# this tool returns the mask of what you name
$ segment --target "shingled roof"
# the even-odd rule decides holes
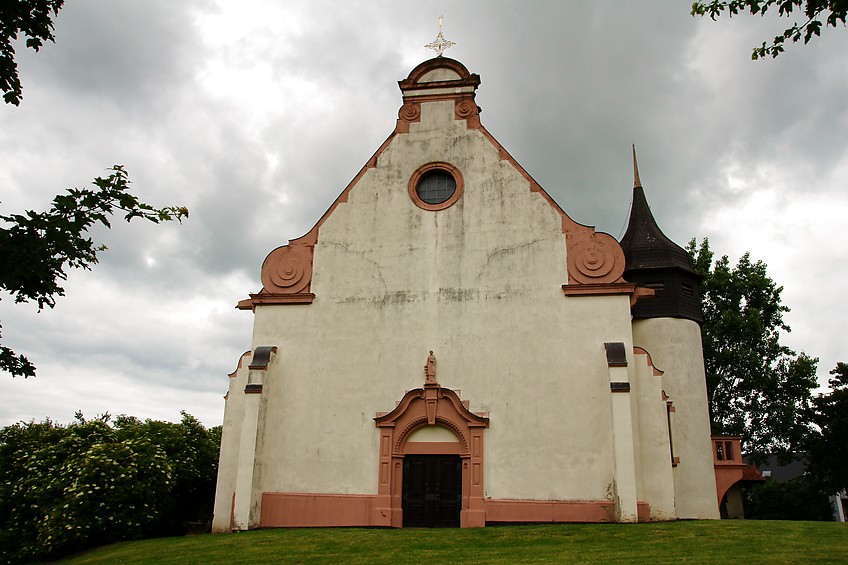
[[[633,158],[634,166],[634,179],[633,198],[630,216],[627,229],[620,242],[626,258],[625,277],[628,271],[654,269],[679,269],[697,275],[689,255],[686,251],[666,236],[658,226],[652,214],[639,178],[634,148]]]

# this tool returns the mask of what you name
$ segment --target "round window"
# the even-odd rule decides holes
[[[460,198],[463,188],[463,179],[458,169],[452,165],[442,162],[435,162],[424,165],[414,172],[409,181],[409,194],[414,203],[420,208],[431,211],[443,210],[454,204]]]
[[[432,205],[437,205],[443,203],[453,196],[456,189],[456,183],[452,175],[445,171],[436,169],[422,175],[418,181],[416,188],[416,194],[424,203]]]

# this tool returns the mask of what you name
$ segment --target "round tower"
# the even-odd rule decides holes
[[[653,217],[640,181],[634,146],[633,153],[634,179],[633,198],[627,230],[621,240],[626,262],[624,277],[631,282],[654,291],[654,296],[637,301],[632,308],[634,345],[648,350],[656,366],[662,369],[662,387],[667,398],[669,430],[675,497],[675,511],[678,518],[719,518],[712,450],[709,415],[700,327],[703,320],[700,302],[699,284],[701,277],[695,269],[688,253],[664,234]]]

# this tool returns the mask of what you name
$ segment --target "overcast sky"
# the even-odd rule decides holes
[[[228,375],[250,345],[253,314],[234,309],[237,301],[260,289],[259,268],[268,251],[307,232],[393,129],[402,99],[396,82],[433,53],[422,47],[436,37],[438,16],[444,14],[444,36],[458,44],[446,53],[482,77],[477,99],[483,124],[574,219],[620,238],[625,226],[632,189],[630,143],[637,145],[641,179],[658,223],[681,246],[693,237],[708,237],[714,250],[735,260],[746,251],[767,263],[769,274],[781,285],[792,331],[785,343],[818,358],[821,383],[838,360],[848,361],[845,348],[848,188],[848,30],[828,28],[810,46],[792,45],[776,60],[751,62],[751,49],[789,26],[786,20],[745,16],[715,21],[690,17],[688,1],[448,2],[300,2],[212,0],[68,0],[56,21],[56,42],[35,53],[17,44],[24,98],[20,107],[0,106],[0,197],[3,213],[46,208],[54,195],[71,186],[83,187],[116,162],[126,166],[138,197],[154,205],[187,205],[192,217],[182,224],[115,223],[113,231],[97,230],[94,237],[109,247],[93,270],[72,272],[55,309],[38,312],[36,306],[0,302],[3,343],[28,356],[39,369],[35,380],[0,375],[0,425],[48,417],[67,423],[77,410],[173,420],[185,409],[209,425],[221,424]]]

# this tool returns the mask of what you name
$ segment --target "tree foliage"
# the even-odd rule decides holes
[[[817,358],[812,358],[803,353],[797,354],[780,342],[781,333],[791,331],[782,316],[790,310],[780,301],[782,289],[767,274],[766,266],[762,261],[752,262],[748,253],[744,254],[733,267],[726,255],[714,262],[708,240],[704,239],[698,246],[693,238],[687,248],[699,273],[704,277],[701,285],[703,314],[702,337],[712,430],[714,434],[742,435],[743,448],[756,461],[768,453],[785,454],[802,449],[810,429],[808,416],[811,400],[811,390],[817,386],[816,373]]]
[[[211,519],[214,499],[221,431],[220,426],[210,429],[205,428],[196,418],[184,412],[179,426],[169,422],[150,420],[141,421],[134,417],[120,416],[115,421],[116,436],[126,440],[141,438],[162,448],[172,467],[172,483],[169,496],[164,503],[164,513],[152,533],[159,535],[172,535],[182,532],[185,523]]]
[[[831,521],[833,517],[833,510],[827,492],[822,490],[816,482],[809,479],[805,474],[795,479],[784,482],[778,482],[772,479],[768,479],[763,483],[753,485],[745,490],[743,500],[745,519],[823,521]]]
[[[59,281],[65,280],[68,267],[89,269],[97,260],[97,252],[106,249],[86,235],[89,228],[98,223],[110,228],[110,216],[121,211],[127,221],[137,217],[156,222],[186,218],[189,212],[183,207],[154,208],[140,201],[128,191],[128,178],[123,168],[116,164],[107,178],[99,177],[94,180],[95,189],[72,189],[55,197],[51,209],[45,212],[27,211],[23,214],[0,215],[0,290],[9,292],[17,302],[36,301],[40,309],[54,306],[56,297],[65,294]],[[26,38],[26,46],[38,51],[46,41],[55,41],[52,21],[64,4],[64,0],[3,0],[0,4],[0,85],[7,103],[19,105],[22,95],[13,41],[21,34]],[[35,366],[23,355],[17,354],[8,347],[0,345],[0,369],[14,376],[35,376]]]
[[[731,17],[747,10],[753,15],[764,15],[770,10],[776,10],[779,16],[788,18],[798,13],[802,18],[795,22],[781,34],[776,36],[770,45],[765,42],[759,47],[753,48],[752,59],[756,60],[768,56],[774,58],[784,51],[784,45],[788,39],[797,43],[802,37],[805,45],[815,36],[820,36],[823,25],[835,27],[840,23],[845,26],[848,15],[848,0],[712,0],[708,1],[697,1],[692,4],[691,15],[707,16],[714,20],[723,13],[727,13]]]
[[[9,292],[17,303],[35,301],[40,309],[54,306],[56,297],[65,295],[61,281],[66,280],[68,268],[90,269],[98,260],[97,253],[107,247],[96,244],[87,232],[95,223],[111,228],[110,218],[115,214],[123,214],[125,221],[140,218],[156,223],[188,217],[188,210],[183,207],[156,208],[141,201],[129,192],[129,179],[123,167],[115,164],[107,177],[97,177],[93,182],[94,188],[72,188],[54,198],[51,208],[45,212],[27,211],[22,214],[0,215],[0,220],[6,224],[0,226],[0,290]],[[0,370],[8,371],[13,376],[35,376],[35,366],[22,355],[17,355],[8,347],[0,346]]]
[[[19,105],[22,98],[22,86],[20,82],[13,41],[18,39],[19,33],[26,38],[26,46],[37,51],[42,47],[45,41],[55,42],[53,20],[64,4],[64,0],[3,0],[0,4],[0,88],[3,92],[3,97],[6,103]]]
[[[826,492],[835,493],[848,490],[848,426],[848,364],[840,362],[829,372],[833,377],[829,380],[830,392],[818,395],[812,402],[811,418],[815,426],[811,433],[808,443],[807,456],[809,473],[825,488]]]
[[[0,562],[25,562],[56,557],[91,546],[158,535],[177,535],[185,532],[184,523],[211,519],[221,428],[206,429],[192,416],[184,413],[180,424],[119,416],[111,426],[108,416],[86,421],[79,413],[76,422],[64,427],[51,421],[15,424],[0,430]]]

